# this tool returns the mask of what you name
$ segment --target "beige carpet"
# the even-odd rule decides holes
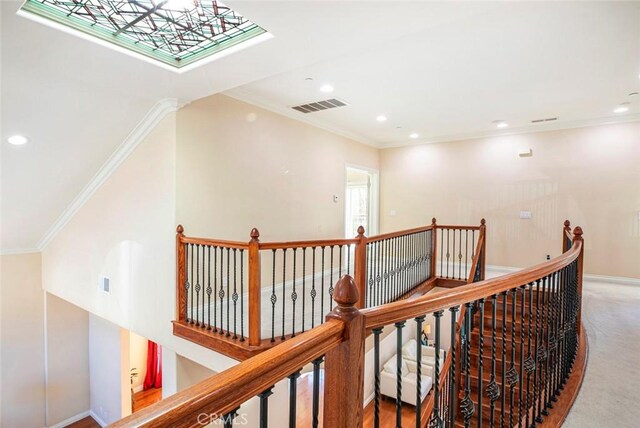
[[[583,428],[587,427],[604,428],[640,427],[640,339],[640,286],[618,285],[589,281],[585,281],[583,292],[583,323],[586,329],[589,343],[589,354],[586,375],[580,392],[563,426],[569,428]]]

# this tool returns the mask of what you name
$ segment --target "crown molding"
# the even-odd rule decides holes
[[[248,103],[263,109],[315,127],[352,140],[371,147],[380,148],[379,146],[363,136],[326,125],[321,123],[302,113],[296,112],[288,108],[265,102],[252,95],[247,91],[240,88],[235,88],[221,93],[224,95],[242,102]]]
[[[42,251],[57,235],[73,217],[87,202],[93,195],[120,166],[158,123],[167,115],[178,110],[180,106],[177,99],[172,99],[168,98],[159,101],[151,108],[143,118],[128,135],[89,182],[67,207],[60,216],[47,231],[37,244],[37,251]]]
[[[504,130],[495,130],[465,133],[440,136],[429,138],[424,138],[410,141],[398,141],[378,144],[379,149],[395,148],[440,143],[495,137],[545,132],[605,125],[637,122],[640,121],[640,114],[628,114],[630,115],[604,117],[581,120],[563,121],[548,123],[535,124]]]

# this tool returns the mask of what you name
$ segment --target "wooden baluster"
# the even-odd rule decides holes
[[[336,284],[334,296],[337,306],[325,319],[336,319],[342,321],[345,325],[343,336],[344,340],[341,344],[327,352],[325,358],[325,397],[324,402],[323,425],[329,427],[362,427],[363,405],[363,379],[364,359],[365,319],[356,306],[360,296],[355,282],[349,275],[345,275]]]
[[[186,321],[186,314],[187,308],[185,282],[186,284],[186,253],[185,246],[182,241],[184,237],[184,230],[182,225],[178,225],[176,231],[176,288],[177,296],[176,319],[183,322]]]
[[[355,265],[354,268],[354,279],[359,292],[359,298],[356,303],[357,307],[361,309],[366,307],[366,275],[367,241],[364,234],[365,230],[363,226],[359,226],[357,230],[358,234],[356,238],[358,241],[356,244],[354,260]]]
[[[562,234],[562,253],[563,253],[569,250],[571,246],[571,241],[569,241],[567,237],[567,233],[571,235],[571,231],[570,222],[568,219],[564,221],[564,226]]]
[[[481,266],[480,281],[485,279],[486,255],[486,220],[483,218],[481,221],[479,239],[483,238],[480,258],[479,262]]]
[[[581,250],[577,260],[577,319],[576,325],[578,336],[580,336],[581,326],[582,293],[583,279],[584,251],[584,240],[582,236],[583,232],[580,226],[576,226],[573,231],[573,243],[578,242],[582,243]]]

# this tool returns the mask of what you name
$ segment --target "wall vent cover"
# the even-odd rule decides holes
[[[346,106],[348,104],[336,98],[331,99],[293,106],[291,108],[295,110],[306,114],[329,109]]]
[[[532,119],[531,123],[539,123],[546,122],[555,121],[559,118],[557,117],[553,117],[549,118],[544,118],[533,120]]]

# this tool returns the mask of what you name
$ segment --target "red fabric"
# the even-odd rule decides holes
[[[151,388],[162,388],[162,354],[161,347],[151,340],[148,340],[147,365],[147,369],[145,379],[143,385],[143,390],[147,390]]]

